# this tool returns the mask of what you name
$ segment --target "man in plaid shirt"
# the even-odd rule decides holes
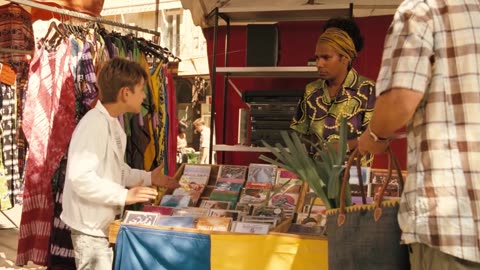
[[[398,218],[402,233],[402,242],[410,245],[412,269],[480,269],[480,4],[479,0],[406,0],[399,6],[386,38],[381,70],[377,82],[377,100],[369,127],[359,139],[359,148],[362,153],[383,153],[395,131],[407,124],[408,158],[408,175],[401,202]]]

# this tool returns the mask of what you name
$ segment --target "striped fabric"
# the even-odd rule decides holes
[[[403,2],[395,15],[386,39],[382,65],[377,84],[378,93],[381,94],[393,88],[405,88],[424,93],[424,97],[408,126],[408,177],[402,198],[399,214],[399,223],[403,232],[402,239],[404,243],[423,243],[438,249],[443,252],[469,261],[480,262],[480,146],[480,0],[409,0]]]
[[[7,181],[12,206],[14,205],[15,199],[20,192],[21,186],[20,176],[18,164],[17,138],[16,119],[16,107],[17,103],[16,98],[15,88],[4,84],[0,84],[2,99],[2,106],[0,110],[1,119],[0,122],[2,129],[1,140],[2,138],[2,147],[3,163],[5,170],[5,174]]]
[[[22,204],[23,177],[27,148],[23,132],[21,132],[22,124],[22,112],[27,83],[29,68],[29,62],[24,54],[2,53],[0,56],[0,62],[9,64],[13,68],[16,73],[17,112],[16,119],[16,126],[17,134],[16,138],[17,152],[15,155],[18,156],[18,162],[19,177],[14,186],[19,188],[13,190],[14,198],[14,204]],[[0,48],[9,48],[23,50],[33,50],[35,46],[34,39],[31,14],[25,10],[22,6],[15,4],[0,5]],[[12,189],[11,185],[8,189]]]
[[[61,213],[63,210],[63,190],[65,182],[67,159],[66,155],[62,160],[57,171],[55,173],[53,180],[52,186],[54,201],[54,214],[51,234],[50,239],[50,251],[48,263],[48,268],[52,270],[76,270],[75,259],[70,229],[60,218]]]
[[[91,51],[94,48],[90,42],[91,41],[85,41],[83,45],[83,54],[81,55],[81,59],[78,64],[80,76],[79,80],[82,86],[82,103],[86,112],[87,111],[95,106],[94,102],[98,95],[98,90],[96,86],[96,80],[95,69],[93,65],[93,60]]]
[[[31,261],[40,265],[46,265],[53,217],[52,179],[66,150],[75,126],[75,109],[73,77],[71,73],[69,60],[71,56],[69,42],[65,42],[58,46],[58,51],[49,53],[43,47],[37,50],[30,67],[30,75],[24,113],[24,132],[30,148],[25,175],[24,203],[19,234],[19,240],[16,264],[24,265]]]
[[[116,252],[114,269],[119,270],[143,269],[184,270],[282,270],[287,269],[310,270],[328,270],[327,238],[272,233],[267,235],[236,233],[197,231],[193,229],[183,229],[146,227],[122,225],[119,230],[116,242]]]

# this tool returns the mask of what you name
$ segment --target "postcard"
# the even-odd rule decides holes
[[[196,228],[200,230],[221,231],[229,231],[232,220],[231,218],[225,217],[201,217],[197,219]]]
[[[234,232],[244,233],[255,234],[268,234],[270,228],[269,224],[256,223],[240,222],[235,222],[233,226],[231,231]]]
[[[191,205],[191,201],[192,201],[190,196],[180,195],[164,195],[162,198],[160,205],[160,206],[175,207],[186,207],[190,205]]]
[[[247,166],[231,165],[220,165],[219,171],[218,174],[217,179],[240,179],[244,181],[245,181],[246,178]]]
[[[277,171],[277,167],[276,165],[268,164],[259,164],[251,163],[248,168],[248,176],[247,181],[250,182],[255,182],[268,183],[272,184],[275,182]]]
[[[156,226],[181,227],[188,228],[194,228],[195,226],[196,217],[188,216],[159,216],[155,223]]]
[[[237,221],[242,215],[242,211],[237,210],[233,210],[215,209],[210,209],[208,213],[208,216],[215,217],[226,217],[230,218],[234,221]]]
[[[241,203],[250,204],[259,204],[265,202],[269,194],[270,190],[268,189],[245,188],[244,188],[241,194],[239,202]]]
[[[202,208],[217,209],[229,209],[231,203],[228,201],[223,201],[207,200],[203,200],[201,203],[200,207]]]
[[[159,218],[159,214],[155,213],[139,211],[133,211],[127,210],[126,213],[123,223],[128,224],[135,224],[150,225],[154,225],[156,220],[158,216]]]
[[[172,216],[191,216],[195,217],[208,216],[208,213],[209,209],[193,207],[187,207],[183,208],[175,208],[173,211]]]
[[[286,193],[282,194],[276,194],[270,198],[269,205],[272,206],[286,208],[295,208],[299,197],[299,194],[295,193]]]
[[[147,212],[151,212],[158,213],[162,215],[170,216],[175,208],[171,207],[162,206],[148,205],[144,205],[143,210],[143,211]]]

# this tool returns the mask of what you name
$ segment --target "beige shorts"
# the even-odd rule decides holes
[[[410,258],[411,270],[476,270],[480,269],[480,264],[473,262],[464,260],[442,252],[435,248],[430,247],[424,244],[414,243],[409,246],[410,254]]]

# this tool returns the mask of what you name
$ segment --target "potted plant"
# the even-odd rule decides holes
[[[336,208],[340,205],[340,192],[341,182],[340,177],[344,169],[345,160],[347,152],[347,121],[343,116],[339,121],[339,141],[326,141],[319,137],[320,143],[314,144],[310,141],[299,137],[297,133],[293,132],[289,135],[286,131],[280,132],[286,146],[277,143],[274,147],[263,141],[263,143],[272,153],[276,157],[273,159],[261,154],[260,159],[288,170],[298,175],[300,179],[305,180],[323,202],[327,209]],[[351,198],[349,190],[346,191],[346,206],[351,205]],[[310,155],[306,145],[315,147],[316,155]]]

